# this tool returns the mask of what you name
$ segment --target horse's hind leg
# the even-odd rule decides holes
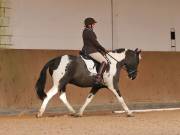
[[[61,92],[60,96],[59,97],[60,99],[65,105],[72,114],[76,113],[75,112],[75,111],[68,101],[66,95],[65,86],[62,88],[60,88]]]
[[[99,89],[100,88],[97,88],[93,87],[87,97],[85,102],[81,108],[80,109],[78,113],[73,116],[80,117],[82,116],[84,111],[87,106],[92,100]]]
[[[47,97],[44,99],[40,109],[37,115],[37,117],[41,117],[43,114],[49,101],[54,95],[58,93],[58,85],[54,85],[47,93]]]

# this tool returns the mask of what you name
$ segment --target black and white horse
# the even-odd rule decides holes
[[[41,117],[43,114],[49,101],[54,95],[58,93],[58,89],[60,94],[59,99],[65,104],[69,111],[75,115],[76,116],[82,116],[84,111],[87,106],[92,100],[93,98],[100,88],[104,88],[105,87],[112,91],[117,98],[120,103],[127,114],[127,116],[132,116],[132,112],[129,109],[124,101],[124,100],[120,93],[118,83],[119,85],[119,77],[120,69],[124,68],[127,72],[130,79],[135,79],[137,74],[137,70],[139,62],[140,56],[140,50],[136,49],[134,52],[134,50],[124,49],[115,49],[117,50],[110,51],[106,56],[110,63],[109,66],[108,70],[104,73],[103,77],[104,81],[103,85],[99,85],[99,86],[94,85],[94,79],[97,73],[97,71],[96,66],[94,61],[90,59],[86,59],[80,55],[80,56],[65,55],[58,57],[55,58],[49,61],[43,68],[40,74],[40,76],[36,84],[36,91],[38,96],[43,102],[41,107],[37,115],[37,117]],[[72,106],[71,106],[67,100],[66,95],[66,86],[68,83],[76,85],[82,87],[90,87],[92,88],[85,102],[78,112],[76,113]],[[52,77],[53,81],[53,85],[51,89],[46,93],[44,91],[46,80],[46,72],[49,67],[49,72]]]

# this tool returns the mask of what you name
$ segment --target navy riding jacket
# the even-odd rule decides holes
[[[83,31],[83,36],[82,34],[83,38],[84,46],[83,45],[82,51],[86,53],[87,54],[89,54],[97,52],[105,53],[105,51],[104,46],[103,48],[97,40],[97,37],[94,31],[92,30],[94,29],[89,28],[85,28]]]

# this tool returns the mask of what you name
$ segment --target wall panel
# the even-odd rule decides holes
[[[111,9],[110,0],[90,0],[92,1],[84,0],[78,0],[74,1],[70,0],[13,0],[12,3],[13,12],[12,16],[13,36],[13,48],[20,49],[72,49],[76,50],[81,48],[83,44],[82,39],[82,31],[84,27],[83,20],[87,17],[94,17],[98,21],[97,26],[95,30],[99,39],[98,39],[106,48],[111,49],[112,44],[111,21]]]

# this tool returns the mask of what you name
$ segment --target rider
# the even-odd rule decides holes
[[[106,52],[105,48],[101,46],[99,42],[97,41],[97,37],[94,31],[93,30],[94,27],[97,22],[96,22],[94,18],[90,18],[90,17],[84,20],[85,27],[83,31],[83,36],[82,34],[84,45],[82,49],[82,52],[84,52],[95,60],[101,64],[95,79],[95,84],[99,84],[102,83],[103,78],[103,74],[105,71],[108,63],[104,56],[102,56],[106,54]]]

